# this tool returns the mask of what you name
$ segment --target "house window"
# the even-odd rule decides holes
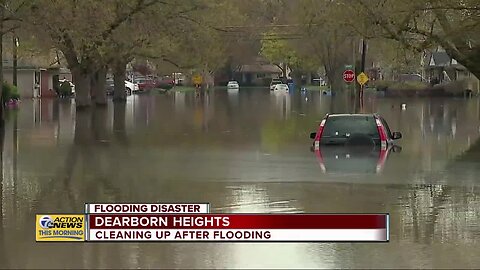
[[[266,76],[266,74],[264,73],[257,73],[257,78],[265,78]]]

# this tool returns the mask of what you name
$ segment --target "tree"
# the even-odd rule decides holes
[[[353,2],[344,0],[346,14],[354,11],[371,29],[359,29],[367,35],[381,37],[398,41],[406,48],[422,52],[426,49],[434,49],[438,46],[442,47],[451,58],[455,59],[478,77],[480,77],[480,25],[480,7],[478,0],[442,0],[412,1],[404,2],[389,0],[361,0]]]
[[[18,23],[23,13],[30,4],[30,1],[26,0],[0,0],[0,96],[2,96],[4,78],[3,73],[3,39],[6,34],[11,32],[17,28],[18,28]],[[0,103],[0,116],[3,121],[4,102],[3,99]]]
[[[44,0],[36,0],[30,11],[36,16],[32,16],[27,20],[39,30],[48,34],[53,45],[62,52],[71,71],[76,89],[76,104],[77,108],[89,106],[92,89],[104,89],[100,86],[95,86],[95,82],[102,82],[106,64],[103,54],[111,37],[119,28],[135,19],[136,15],[156,5],[164,4],[167,2],[156,0],[130,0],[96,1],[92,0],[76,1]],[[104,102],[103,94],[99,94],[98,104]],[[113,12],[118,5],[123,8],[122,12]]]
[[[228,29],[227,25],[239,25],[243,22],[243,18],[240,14],[237,8],[239,4],[234,1],[223,0],[205,1],[183,2],[183,8],[177,8],[171,15],[172,19],[162,23],[164,31],[139,52],[137,55],[147,59],[155,59],[158,66],[167,63],[181,70],[203,74],[205,86],[213,86],[213,76],[219,69],[223,68],[228,61],[232,49],[235,49],[235,45],[238,41],[235,31]]]
[[[297,31],[303,35],[302,42],[305,49],[315,61],[324,67],[328,83],[332,89],[342,89],[344,85],[342,78],[343,69],[346,64],[355,65],[357,59],[355,50],[358,48],[358,44],[360,39],[356,33],[354,33],[350,27],[344,23],[339,15],[343,12],[341,7],[338,2],[325,0],[302,0],[298,2],[295,14],[297,14],[296,19],[299,25]]]

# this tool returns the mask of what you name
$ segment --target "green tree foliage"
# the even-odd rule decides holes
[[[432,50],[439,46],[443,47],[448,54],[466,67],[479,78],[480,76],[480,24],[480,2],[476,0],[438,0],[416,1],[370,0],[361,0],[353,2],[344,0],[345,10],[344,18],[353,12],[361,18],[364,25],[369,27],[356,28],[365,35],[376,37],[381,37],[398,41],[406,48],[420,52],[426,49]]]
[[[2,85],[4,80],[3,71],[3,50],[4,36],[8,33],[12,32],[18,27],[18,23],[25,14],[25,10],[30,6],[31,2],[27,0],[0,0],[0,96],[4,97],[3,93],[4,89]],[[3,113],[3,110],[0,111]]]
[[[302,74],[306,72],[310,72],[318,70],[319,65],[311,55],[311,51],[305,49],[304,43],[286,39],[278,35],[278,30],[273,30],[273,31],[265,33],[261,42],[262,45],[260,53],[272,63],[278,66],[283,72],[284,77],[290,76],[298,82]],[[287,71],[288,67],[291,70],[289,75]]]
[[[10,100],[15,100],[20,98],[17,87],[6,82],[3,82],[2,87],[2,95],[1,93],[2,100],[3,102],[7,102]]]
[[[112,36],[125,25],[133,25],[139,14],[158,5],[168,5],[166,1],[150,0],[125,0],[97,1],[93,0],[73,1],[47,0],[36,0],[31,8],[31,13],[36,15],[27,18],[28,22],[38,30],[49,35],[52,45],[62,52],[73,75],[73,79],[76,86],[76,103],[78,107],[88,106],[90,102],[91,84],[91,78],[99,74],[94,74],[105,66],[106,60],[104,56],[108,54],[111,44]]]

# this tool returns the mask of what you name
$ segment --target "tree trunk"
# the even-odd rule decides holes
[[[91,86],[90,77],[82,68],[78,67],[75,67],[71,69],[73,78],[73,82],[75,86],[75,97],[76,107],[78,108],[82,108],[87,107],[91,105],[90,100],[90,94]]]
[[[293,70],[291,73],[292,76],[291,76],[295,86],[299,88],[301,88],[302,84],[302,80],[301,79],[302,75],[301,72]]]
[[[208,70],[208,69],[204,69],[202,73],[203,80],[202,84],[202,88],[205,89],[213,88],[215,83],[214,82],[214,73],[209,71]]]
[[[126,81],[126,63],[123,62],[119,62],[114,65],[113,69],[114,77],[114,90],[113,101],[116,102],[125,102],[126,100],[125,79]]]
[[[81,145],[79,146],[85,147],[89,144],[91,143],[92,139],[91,140],[92,135],[91,128],[91,113],[92,113],[89,108],[88,110],[78,111],[75,115],[75,128],[74,141],[75,145]]]
[[[97,105],[106,105],[107,101],[106,92],[106,85],[105,87],[107,71],[106,67],[102,67],[94,73],[94,77],[93,75],[91,79],[91,84],[93,96],[93,99]]]
[[[287,71],[287,65],[286,63],[282,63],[282,68],[283,78],[286,79],[287,79],[288,76]]]
[[[108,114],[107,107],[103,106],[98,106],[93,109],[92,118],[92,132],[94,136],[95,141],[98,142],[104,142],[108,141],[108,132],[107,128],[108,122]]]
[[[3,28],[4,10],[4,6],[0,7],[0,126],[3,126],[4,116],[4,110],[5,102],[3,99],[3,85],[4,81],[3,70]]]
[[[330,87],[332,91],[336,91],[338,89],[342,88],[342,84],[343,84],[341,76],[339,72],[338,71],[339,69],[326,66],[325,65],[326,72],[326,76],[328,80],[328,84]]]
[[[471,51],[464,54],[460,53],[455,50],[449,48],[445,49],[445,50],[450,57],[456,60],[457,60],[457,62],[461,64],[477,78],[480,79],[480,47],[475,48],[471,49]]]
[[[115,103],[114,106],[113,127],[114,135],[117,140],[122,144],[126,144],[127,142],[126,125],[126,104],[124,103]]]

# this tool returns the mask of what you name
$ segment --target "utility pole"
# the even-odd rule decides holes
[[[13,35],[13,85],[16,86],[17,86],[17,63],[18,65],[17,56],[17,49],[19,45],[18,39],[15,33]]]
[[[362,46],[361,63],[361,71],[362,73],[365,72],[366,53],[366,45],[367,47],[364,37],[362,40]],[[363,108],[363,99],[364,89],[364,85],[361,85],[360,90],[359,96],[360,98],[360,103]]]

